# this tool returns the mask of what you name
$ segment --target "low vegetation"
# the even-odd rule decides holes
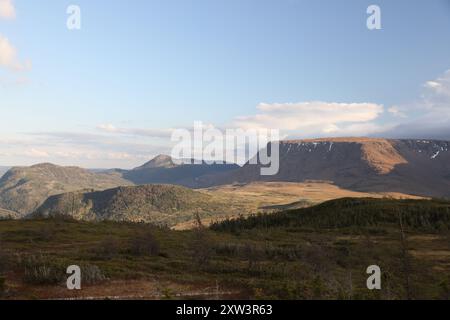
[[[70,217],[79,220],[94,221],[105,220],[139,222],[150,223],[163,226],[173,226],[179,223],[191,220],[194,214],[200,214],[205,217],[225,215],[225,206],[226,202],[211,195],[189,189],[184,187],[171,185],[143,185],[137,186],[121,187],[100,191],[66,193],[50,197],[30,216],[35,218],[50,217],[61,215]]]
[[[307,227],[333,229],[348,228],[362,228],[379,227],[398,224],[401,218],[405,226],[417,230],[433,232],[450,230],[450,201],[438,200],[420,200],[408,199],[402,200],[362,198],[358,199],[350,198],[344,198],[323,203],[316,206],[283,212],[276,214],[261,214],[248,217],[242,217],[213,224],[211,228],[218,231],[235,231],[257,228],[288,227]]]
[[[444,201],[372,199],[343,199],[329,202],[310,208],[226,221],[207,228],[199,222],[193,230],[175,231],[142,223],[92,222],[81,222],[63,218],[0,222],[1,253],[10,261],[0,270],[0,287],[5,298],[62,298],[79,297],[152,298],[156,299],[182,297],[208,298],[213,297],[270,299],[448,299],[450,294],[450,216],[449,203]],[[76,292],[64,290],[65,268],[74,264],[79,265],[88,277],[83,277],[83,290]],[[366,288],[367,267],[374,264],[379,265],[382,271],[382,289],[371,291]],[[42,236],[50,232],[52,237]]]

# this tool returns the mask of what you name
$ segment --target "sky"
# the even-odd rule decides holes
[[[450,0],[413,1],[403,0],[160,0],[69,0],[0,0],[0,166],[27,165],[44,162],[95,168],[132,168],[160,153],[171,153],[170,133],[173,128],[191,128],[196,120],[218,128],[279,128],[286,137],[304,138],[338,136],[373,136],[399,138],[427,138],[450,139]],[[374,4],[380,7],[381,30],[367,29],[367,8]],[[80,7],[81,29],[71,30],[67,27],[69,5]]]

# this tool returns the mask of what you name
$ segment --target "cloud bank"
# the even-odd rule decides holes
[[[16,18],[16,12],[15,7],[12,0],[0,0],[0,19],[11,20]]]
[[[416,101],[410,104],[395,107],[394,113],[401,114],[404,119],[393,128],[383,133],[388,137],[404,138],[429,138],[450,140],[450,70],[448,70],[439,77],[433,80],[428,81],[423,84],[423,92],[420,98]]]
[[[121,135],[138,136],[144,137],[163,138],[170,138],[173,129],[167,128],[169,129],[155,129],[133,128],[123,128],[117,127],[111,124],[101,124],[97,126],[97,130],[107,133],[117,134]]]
[[[31,61],[28,60],[23,62],[19,61],[17,51],[15,47],[10,43],[9,39],[0,34],[0,67],[4,67],[11,70],[16,71],[26,71],[31,69]]]
[[[384,109],[382,105],[371,103],[347,103],[325,102],[318,101],[316,102],[284,103],[273,103],[275,104],[262,103],[257,106],[258,113],[255,115],[237,117],[234,122],[235,126],[245,129],[259,129],[264,128],[275,129],[279,129],[285,132],[291,132],[295,131],[296,134],[306,136],[342,135],[379,132],[382,128],[371,122],[377,118],[383,113]]]

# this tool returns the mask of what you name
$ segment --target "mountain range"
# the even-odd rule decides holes
[[[85,218],[99,217],[105,214],[110,218],[121,219],[119,212],[127,212],[126,216],[135,221],[164,220],[165,216],[183,211],[192,217],[193,211],[181,204],[178,211],[172,211],[153,203],[152,193],[167,200],[168,204],[179,203],[175,192],[193,198],[190,204],[198,207],[200,211],[205,211],[208,205],[213,213],[220,211],[212,208],[225,207],[232,201],[232,197],[222,198],[220,202],[210,197],[207,202],[204,194],[200,194],[188,189],[170,189],[164,184],[177,185],[194,189],[231,185],[243,185],[273,182],[298,183],[320,182],[325,188],[334,184],[338,189],[364,193],[394,193],[401,197],[412,195],[430,197],[450,197],[450,141],[399,139],[357,138],[328,138],[330,139],[288,140],[280,142],[280,170],[275,176],[260,176],[261,166],[248,163],[241,167],[234,164],[214,165],[189,163],[180,165],[168,156],[160,155],[133,170],[114,169],[108,170],[88,170],[75,167],[62,167],[51,164],[41,164],[28,167],[13,167],[0,180],[0,208],[15,212],[21,217],[38,212],[48,214],[58,210],[67,212],[67,208],[63,210],[61,203],[69,204],[68,198],[76,200],[78,208],[69,212],[73,215]],[[124,194],[130,211],[125,210],[114,201]],[[123,187],[149,184],[157,184],[157,186],[139,189],[117,187]],[[267,183],[264,194],[276,193],[277,187],[271,190]],[[244,192],[237,198],[245,202]],[[99,209],[103,202],[108,201],[104,208]],[[299,198],[296,202],[303,203],[303,199]]]
[[[80,192],[105,190],[121,186],[125,186],[149,184],[171,184],[191,187],[197,185],[196,181],[203,175],[213,175],[234,170],[240,166],[228,164],[221,165],[195,164],[185,164],[175,165],[169,156],[160,155],[141,166],[131,170],[112,169],[108,170],[89,170],[76,167],[63,167],[48,163],[39,164],[29,167],[14,167],[7,171],[0,180],[0,208],[17,212],[21,217],[33,212],[50,196],[76,191]]]
[[[236,170],[240,167],[235,164],[208,164],[204,161],[198,164],[194,164],[194,160],[184,160],[182,164],[175,164],[174,160],[169,156],[165,155],[159,155],[143,165],[132,170],[121,170],[122,177],[137,185],[142,184],[160,183],[180,185],[193,188],[198,187],[202,187],[199,183],[202,176],[214,176],[220,174],[227,174],[232,171]]]
[[[302,182],[310,180],[330,181],[340,187],[352,190],[366,192],[395,192],[432,197],[450,197],[450,141],[429,140],[356,138],[333,138],[331,139],[296,140],[280,141],[280,168],[278,174],[271,176],[260,176],[260,165],[252,165],[248,164],[226,175],[208,177],[198,183],[205,185],[209,185],[237,183],[247,183],[255,181],[275,181]]]

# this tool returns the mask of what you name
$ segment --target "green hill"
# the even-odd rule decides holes
[[[95,192],[72,192],[53,196],[47,199],[31,216],[45,217],[61,215],[70,216],[78,220],[107,220],[137,222],[147,222],[172,226],[180,222],[192,220],[195,214],[206,216],[218,214],[224,211],[225,203],[217,201],[213,196],[199,192],[183,187],[171,185],[144,185],[140,186],[121,187]]]
[[[9,170],[0,180],[0,207],[17,212],[22,216],[32,212],[46,200],[49,196],[62,193],[67,192],[85,189],[92,189],[101,190],[122,185],[128,185],[133,184],[128,181],[123,179],[118,175],[110,174],[94,173],[84,169],[76,167],[63,167],[46,163],[36,165],[29,167],[15,167]]]

